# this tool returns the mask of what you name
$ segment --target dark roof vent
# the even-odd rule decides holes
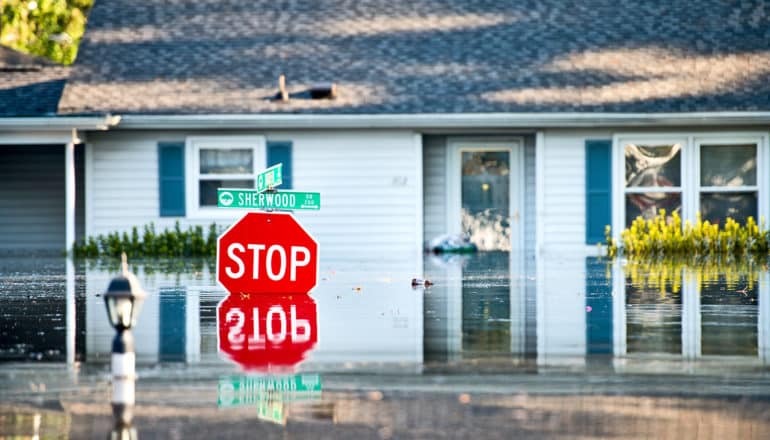
[[[278,81],[278,91],[273,98],[275,100],[281,102],[287,102],[292,99],[305,99],[314,100],[335,99],[337,96],[337,85],[334,83],[318,83],[305,90],[293,93],[289,93],[286,86],[286,80],[285,75],[280,75]]]
[[[335,83],[322,83],[320,84],[316,84],[311,87],[309,91],[311,99],[315,100],[322,99],[333,99],[337,97],[337,87]]]

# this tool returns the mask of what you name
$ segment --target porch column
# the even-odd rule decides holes
[[[765,365],[770,364],[770,290],[770,277],[766,272],[761,275],[759,286],[759,301],[758,324],[758,352],[759,357]]]
[[[627,359],[627,321],[626,298],[626,277],[619,257],[613,265],[612,272],[612,297],[613,353],[613,367],[616,372],[620,372],[624,371]]]
[[[691,360],[701,357],[701,310],[699,286],[694,274],[683,284],[682,291],[682,308],[681,323],[682,333],[681,337],[682,349],[682,354],[685,359]],[[688,279],[685,275],[684,279]]]
[[[65,251],[69,254],[75,241],[75,202],[76,198],[75,185],[75,164],[74,153],[77,134],[73,133],[73,139],[65,145],[65,151],[65,241]]]
[[[74,264],[72,258],[66,258],[65,265],[66,263],[66,353],[67,365],[71,367],[75,364],[76,350],[76,336],[77,332],[76,325],[77,320],[76,311],[75,278],[75,273]]]

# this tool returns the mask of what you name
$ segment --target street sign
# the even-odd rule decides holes
[[[261,295],[232,293],[217,306],[217,335],[219,352],[246,371],[289,371],[303,360],[317,343],[317,308],[314,299],[307,294],[291,295]],[[310,389],[310,381],[303,381],[303,385],[293,382],[282,383],[281,387],[297,390],[302,386]],[[277,388],[278,384],[274,382],[273,387]]]
[[[247,189],[240,189],[220,188],[218,191],[218,207],[223,208],[260,209],[295,210],[320,210],[320,193],[312,192],[283,191],[274,193],[268,193]]]
[[[321,377],[317,374],[299,374],[301,375],[267,376],[232,376],[220,378],[218,388],[218,407],[254,406],[267,397],[280,396],[281,400],[285,402],[313,400],[320,399],[322,390]]]
[[[273,188],[282,184],[282,164],[280,163],[266,169],[266,170],[258,174],[257,177],[256,192],[263,192],[269,188]]]
[[[217,240],[217,282],[231,294],[243,293],[252,294],[302,294],[310,292],[317,284],[318,264],[318,246],[314,238],[289,213],[269,212],[249,212],[224,232]]]

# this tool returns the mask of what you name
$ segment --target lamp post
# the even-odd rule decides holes
[[[110,323],[116,330],[116,334],[112,344],[111,363],[112,381],[113,386],[112,401],[113,415],[116,423],[111,438],[129,438],[137,436],[131,426],[135,396],[135,360],[134,339],[131,329],[135,324],[146,294],[142,288],[136,276],[128,270],[126,253],[122,253],[122,273],[112,279],[104,295],[105,303]]]

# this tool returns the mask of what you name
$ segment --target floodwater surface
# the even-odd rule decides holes
[[[207,438],[218,434],[345,438],[522,437],[617,437],[626,438],[721,437],[764,438],[770,433],[770,289],[767,268],[748,265],[699,266],[643,265],[580,255],[515,258],[505,252],[483,252],[476,255],[427,255],[422,258],[352,257],[321,259],[317,285],[310,295],[261,296],[228,294],[216,283],[213,260],[129,262],[148,294],[135,329],[138,371],[136,425],[139,436]],[[109,362],[113,330],[109,325],[102,294],[119,267],[116,261],[71,261],[60,257],[0,257],[0,436],[52,434],[75,438],[102,437],[110,431]],[[412,278],[428,279],[433,285],[413,285]]]

